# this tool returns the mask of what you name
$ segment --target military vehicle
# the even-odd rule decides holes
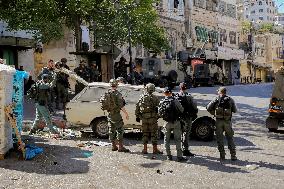
[[[266,126],[270,132],[274,132],[278,130],[279,127],[284,127],[284,81],[284,66],[283,66],[276,72],[275,77],[275,84],[273,89],[272,96],[270,100],[269,111],[268,109],[269,114],[268,118],[266,120]]]
[[[203,86],[213,86],[216,84],[223,84],[223,74],[222,69],[218,66],[214,64],[197,64],[194,66],[193,79],[193,86],[196,87],[200,85]]]
[[[164,59],[160,58],[138,58],[138,59],[141,63],[143,75],[146,82],[150,82],[155,84],[156,86],[163,87],[168,86],[173,87],[177,84],[184,81],[185,76],[184,73],[180,67],[181,63],[175,60]]]

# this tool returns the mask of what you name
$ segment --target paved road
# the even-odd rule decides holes
[[[218,160],[218,154],[216,146],[216,141],[206,142],[191,141],[191,150],[198,155],[185,163],[179,163],[175,161],[166,161],[165,155],[158,156],[153,160],[151,154],[145,155],[141,154],[142,147],[139,134],[128,134],[125,142],[132,152],[131,154],[112,152],[110,146],[106,147],[93,146],[79,147],[76,145],[87,141],[108,141],[90,138],[83,138],[75,140],[59,140],[36,137],[28,142],[34,142],[45,149],[45,153],[30,161],[18,161],[12,157],[0,162],[0,188],[96,188],[277,188],[282,189],[284,185],[284,147],[283,143],[284,137],[284,133],[268,133],[264,125],[267,103],[269,100],[269,94],[265,96],[248,94],[248,92],[241,93],[240,90],[247,91],[246,86],[235,87],[235,90],[240,92],[234,94],[234,86],[232,89],[233,96],[236,100],[240,111],[234,118],[235,139],[237,146],[237,154],[240,161],[234,162],[228,160],[222,165]],[[211,88],[210,89],[200,88],[193,91],[196,98],[198,98],[200,103],[205,103],[213,97],[215,89]],[[252,91],[259,90],[260,95],[262,89],[266,88],[267,93],[271,93],[272,85],[263,85],[259,86],[251,85]],[[175,156],[177,154],[172,145],[172,151]],[[229,153],[227,150],[227,156],[229,159]],[[211,94],[207,91],[213,90]]]

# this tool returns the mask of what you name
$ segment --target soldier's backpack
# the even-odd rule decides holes
[[[154,100],[155,96],[147,94],[145,94],[139,99],[138,103],[139,107],[139,111],[141,115],[143,115],[144,118],[149,118],[153,117],[154,113],[156,113],[156,108],[157,108],[155,104],[154,105],[155,98]]]
[[[181,113],[176,106],[174,100],[176,99],[172,98],[168,98],[161,101],[158,109],[158,113],[165,121],[173,123],[178,119]]]
[[[120,110],[122,107],[118,107],[118,104],[116,102],[115,95],[111,90],[110,88],[109,90],[104,93],[101,97],[100,99],[101,109],[105,111],[112,112],[116,110]],[[124,105],[124,101],[122,104]]]
[[[231,119],[232,115],[232,111],[231,110],[232,106],[231,105],[231,101],[230,97],[226,96],[222,96],[224,97],[219,97],[217,101],[216,109],[215,110],[215,114],[216,118],[223,119],[227,119],[225,120]]]
[[[176,97],[183,107],[184,109],[184,114],[188,116],[193,118],[197,116],[198,110],[199,109],[194,106],[194,103],[192,97],[188,94],[186,93],[182,95],[181,94],[177,94]]]

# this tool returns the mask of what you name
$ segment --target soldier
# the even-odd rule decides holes
[[[60,109],[60,103],[63,103],[63,110],[65,106],[65,105],[68,101],[68,89],[70,86],[68,79],[69,76],[66,74],[62,72],[59,72],[56,76],[56,96],[57,94],[56,103],[56,109]],[[63,68],[67,69],[70,68],[66,65],[68,68],[65,67],[63,63],[58,62],[57,61],[56,66],[59,66],[59,69]]]
[[[70,70],[69,66],[65,63],[67,63],[67,59],[66,58],[62,58],[61,61],[61,67],[62,67],[66,69]]]
[[[75,73],[86,81],[89,81],[89,72],[87,68],[86,69],[85,61],[83,60],[81,60],[79,66],[80,67],[75,68],[74,71]],[[77,94],[82,91],[85,87],[85,85],[80,82],[77,81],[75,87],[75,94]]]
[[[135,113],[136,117],[136,121],[139,122],[142,120],[142,128],[144,149],[142,151],[143,154],[147,154],[147,144],[151,137],[153,148],[153,154],[162,154],[162,152],[158,150],[157,146],[158,142],[158,124],[157,122],[159,117],[158,116],[158,110],[159,100],[153,93],[155,90],[155,85],[151,83],[150,83],[146,85],[146,91],[141,97],[136,105],[136,109]]]
[[[49,81],[49,77],[47,74],[43,74],[42,77],[42,79],[35,84],[36,89],[35,100],[36,113],[36,117],[33,123],[32,130],[31,128],[30,134],[32,134],[36,133],[39,121],[43,118],[45,122],[47,127],[49,128],[52,133],[58,134],[58,130],[52,124],[50,113],[48,109],[48,97],[50,94],[50,89],[55,86],[55,82],[54,78],[53,80],[50,84]]]
[[[124,125],[122,117],[120,113],[121,110],[125,115],[125,116],[128,121],[129,117],[128,114],[125,108],[125,102],[123,98],[121,93],[117,90],[118,83],[115,79],[111,79],[109,83],[110,83],[111,89],[108,90],[100,100],[102,107],[102,109],[107,111],[108,113],[109,136],[112,143],[112,151],[126,152],[130,152],[128,148],[127,150],[123,145],[123,138],[124,130],[123,125]],[[118,141],[118,148],[117,145],[117,139]]]
[[[91,82],[98,82],[99,80],[100,75],[101,75],[99,70],[98,69],[96,62],[94,61],[95,62],[91,64],[89,69],[90,81]]]
[[[180,91],[177,95],[177,98],[182,105],[184,109],[183,115],[182,115],[181,119],[183,135],[182,146],[183,144],[183,155],[186,156],[193,156],[196,154],[191,153],[189,150],[189,138],[191,131],[192,123],[192,119],[195,118],[198,112],[197,104],[194,102],[193,98],[190,94],[186,92],[186,84],[184,83],[180,83]]]
[[[42,79],[42,75],[45,74],[47,74],[49,79],[49,82],[52,82],[53,77],[54,78],[53,76],[55,72],[54,71],[55,65],[53,60],[51,59],[50,59],[47,64],[47,65],[48,66],[43,68],[38,76],[39,81],[40,80]]]
[[[43,74],[47,74],[48,75],[48,79],[50,83],[51,82],[53,81],[55,77],[54,78],[55,74],[55,70],[54,72],[55,66],[54,61],[51,59],[50,59],[47,64],[47,67],[44,67],[41,71],[37,78],[39,79],[37,80],[41,80]],[[49,89],[51,90],[49,94],[48,105],[49,110],[52,114],[54,111],[54,105],[56,94],[56,89],[54,88]]]
[[[180,120],[179,115],[180,117],[184,110],[182,106],[179,101],[174,98],[171,91],[167,86],[164,90],[165,99],[162,100],[159,105],[158,109],[158,113],[163,119],[165,121],[164,126],[165,132],[165,136],[164,141],[168,160],[172,160],[172,157],[170,149],[170,140],[171,132],[173,129],[177,153],[177,161],[181,162],[182,161],[186,161],[187,159],[182,156],[181,141],[181,136],[182,134]]]
[[[218,96],[209,103],[206,108],[207,108],[208,112],[209,112],[216,117],[216,135],[218,147],[218,149],[220,153],[220,161],[226,160],[225,159],[225,154],[223,137],[223,132],[225,132],[228,144],[228,147],[230,151],[232,161],[236,161],[237,160],[236,153],[236,149],[233,138],[234,132],[232,128],[232,121],[231,123],[232,113],[237,113],[237,109],[234,100],[230,97],[226,95],[226,91],[227,91],[225,87],[220,87],[218,90]]]

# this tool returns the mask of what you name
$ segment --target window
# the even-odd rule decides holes
[[[259,9],[259,12],[263,12],[263,9]]]
[[[260,0],[259,5],[262,5],[262,1],[261,2]]]
[[[268,15],[267,18],[268,22],[270,19],[270,17]]]
[[[259,20],[263,20],[263,17],[259,17]]]
[[[177,9],[179,4],[179,0],[174,0],[174,8]]]
[[[248,15],[246,15],[246,18],[248,18]]]
[[[255,14],[255,10],[250,12],[252,13],[250,14]]]
[[[267,8],[267,13],[269,13],[269,8]]]

